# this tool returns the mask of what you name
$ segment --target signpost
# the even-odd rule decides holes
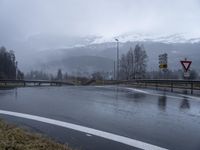
[[[186,57],[185,60],[180,61],[182,65],[184,73],[184,77],[187,78],[191,77],[190,76],[190,74],[189,69],[192,63],[192,61],[188,61]]]
[[[192,61],[188,61],[185,57],[185,60],[184,61],[180,61],[183,67],[185,72],[187,72],[189,69],[191,65]]]
[[[165,54],[160,54],[159,57],[159,63],[160,73],[159,74],[160,78],[167,78],[167,74],[168,62],[168,58],[167,53],[163,53]]]
[[[159,68],[163,70],[163,71],[167,70],[168,66],[168,58],[167,53],[165,53],[160,55],[159,56]]]
[[[189,78],[190,76],[190,72],[184,72],[184,76],[185,78]]]

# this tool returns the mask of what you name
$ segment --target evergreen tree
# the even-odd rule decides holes
[[[14,51],[10,51],[8,52],[5,47],[0,47],[0,79],[16,79],[16,75],[17,69],[16,62],[15,58]],[[21,76],[22,73],[19,70]]]

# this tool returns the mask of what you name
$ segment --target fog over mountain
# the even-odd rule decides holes
[[[81,70],[86,72],[99,71],[113,71],[114,60],[116,62],[116,42],[110,42],[98,43],[94,44],[92,41],[92,44],[85,45],[72,47],[68,48],[54,49],[48,49],[41,51],[35,52],[34,56],[38,56],[32,60],[37,60],[32,65],[32,67],[40,70],[53,71],[55,72],[57,68],[61,68],[65,71],[70,72],[75,72]],[[137,41],[132,41],[120,42],[120,54],[125,53],[130,49],[130,47],[134,48],[136,44],[143,44],[148,56],[148,70],[158,70],[158,55],[163,53],[167,53],[168,55],[169,69],[174,70],[182,69],[181,68],[180,60],[187,58],[193,61],[192,68],[200,72],[200,69],[198,65],[200,62],[199,58],[200,54],[200,42],[198,42],[196,38],[194,43],[193,39],[183,42],[182,39],[179,43],[178,41],[171,43],[169,38],[165,41],[155,41],[152,39]]]
[[[27,72],[33,69],[46,71],[55,73],[59,67],[63,70],[70,73],[79,71],[86,72],[100,71],[111,72],[113,71],[114,61],[116,61],[116,42],[114,41],[114,37],[110,39],[95,36],[81,37],[65,37],[64,41],[62,37],[50,36],[42,36],[38,35],[31,38],[27,42],[23,44],[24,48],[31,48],[31,51],[26,51],[22,50],[17,53],[17,56],[20,62],[27,62],[25,63],[20,63],[20,67],[26,72]],[[158,70],[158,55],[164,53],[168,53],[169,59],[169,69],[174,70],[181,69],[180,60],[187,58],[193,61],[192,68],[200,72],[200,69],[198,65],[200,62],[199,58],[200,54],[200,38],[196,37],[190,38],[186,38],[184,34],[176,34],[165,36],[159,36],[153,37],[147,36],[140,34],[127,34],[116,37],[120,40],[120,54],[126,53],[130,48],[130,47],[134,48],[136,44],[143,44],[148,56],[148,70]]]
[[[67,71],[72,71],[77,70],[76,64],[81,64],[81,68],[86,70],[112,70],[113,62],[116,58],[116,44],[114,39],[118,38],[120,42],[120,53],[125,53],[129,48],[137,43],[143,43],[149,57],[149,68],[153,69],[157,69],[157,56],[161,53],[165,52],[169,53],[170,64],[170,68],[176,69],[173,64],[177,64],[179,59],[187,57],[194,61],[194,67],[198,62],[200,34],[199,26],[200,26],[200,0],[170,0],[166,1],[160,0],[152,0],[151,2],[144,0],[83,0],[61,0],[57,1],[53,0],[0,0],[0,46],[4,46],[8,49],[14,50],[19,62],[19,66],[22,71],[26,72],[32,69],[42,69],[48,71],[54,71],[60,67]],[[94,59],[103,64],[102,67],[100,64],[94,63]]]

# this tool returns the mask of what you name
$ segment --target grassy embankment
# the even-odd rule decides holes
[[[29,132],[25,130],[9,124],[1,120],[0,121],[0,150],[73,150],[66,145],[63,145],[53,141],[38,134]]]

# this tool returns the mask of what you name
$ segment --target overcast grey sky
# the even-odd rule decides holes
[[[108,37],[117,36],[124,33],[131,32],[154,34],[163,34],[186,33],[193,34],[200,37],[200,0],[0,0],[0,44],[16,41],[22,41],[34,35],[41,34],[62,35],[75,36],[98,35]]]

